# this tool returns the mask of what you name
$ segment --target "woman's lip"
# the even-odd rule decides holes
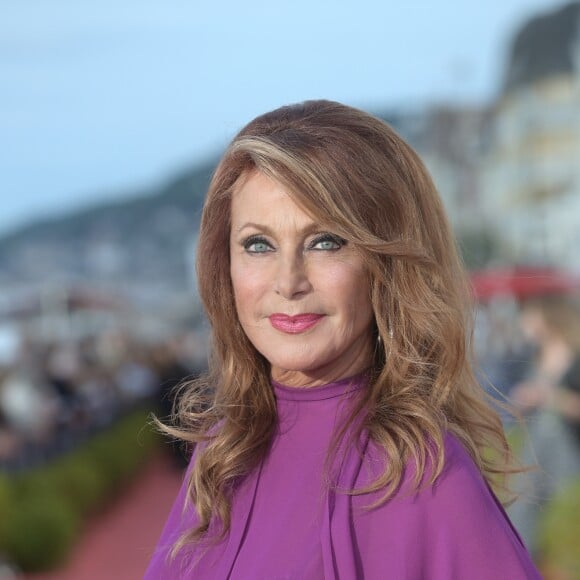
[[[284,314],[277,313],[269,316],[270,324],[277,330],[291,334],[296,334],[304,332],[315,325],[322,319],[324,315],[312,313],[307,313],[293,316],[289,316]]]

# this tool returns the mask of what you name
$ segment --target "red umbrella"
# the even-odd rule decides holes
[[[536,296],[555,294],[566,294],[580,291],[580,276],[567,272],[544,267],[513,267],[478,271],[471,274],[471,281],[475,296],[478,300],[483,302],[498,296],[510,296],[520,300]]]

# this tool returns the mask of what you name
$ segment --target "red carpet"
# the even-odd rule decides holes
[[[90,522],[76,546],[67,565],[62,569],[49,573],[29,575],[25,576],[25,580],[140,580],[145,572],[150,556],[159,536],[181,482],[181,477],[165,457],[156,457],[143,470],[138,480],[126,489],[107,511]]]

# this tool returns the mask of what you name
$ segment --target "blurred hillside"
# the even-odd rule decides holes
[[[187,284],[186,276],[192,266],[193,254],[191,248],[198,225],[202,203],[213,168],[213,163],[204,163],[187,170],[157,190],[142,193],[117,203],[106,203],[54,219],[33,223],[0,239],[0,283],[9,284],[17,280],[21,282],[95,280],[121,283],[162,282],[182,288]]]

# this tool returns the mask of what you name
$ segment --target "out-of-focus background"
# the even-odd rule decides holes
[[[362,108],[388,121],[417,150],[430,169],[450,215],[473,285],[478,306],[475,347],[482,367],[481,378],[512,400],[529,420],[528,436],[504,415],[515,449],[523,461],[539,461],[544,470],[519,484],[533,500],[514,508],[512,516],[547,578],[580,578],[577,523],[580,519],[580,137],[580,2],[529,0],[379,2],[375,0],[215,3],[151,0],[87,3],[68,0],[0,2],[0,578],[73,579],[140,579],[179,485],[187,451],[161,441],[146,424],[150,412],[167,417],[171,403],[170,389],[183,378],[204,372],[208,330],[195,292],[194,257],[201,206],[211,173],[228,140],[253,116],[281,105],[310,98],[329,98]]]

